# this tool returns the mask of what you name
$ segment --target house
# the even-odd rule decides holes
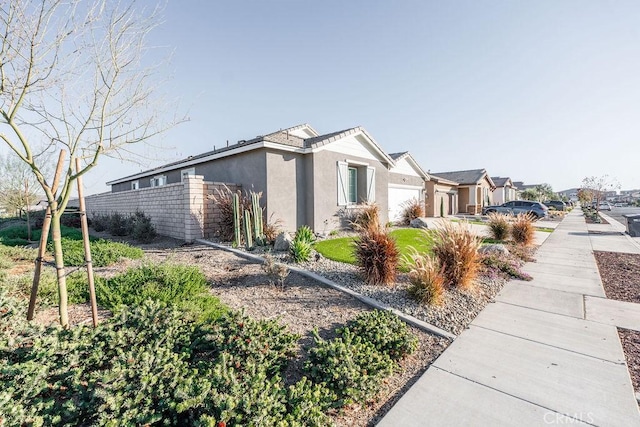
[[[281,219],[283,228],[292,231],[303,225],[307,225],[317,232],[324,232],[343,226],[357,207],[365,203],[376,203],[380,209],[382,221],[386,222],[390,214],[397,215],[399,205],[411,197],[424,198],[423,191],[426,174],[409,153],[395,153],[395,159],[386,153],[364,128],[356,127],[321,135],[307,123],[274,132],[139,173],[108,182],[113,192],[140,191],[150,187],[157,187],[179,183],[187,177],[198,176],[209,182],[235,183],[245,190],[261,192],[267,218]]]
[[[429,179],[426,183],[426,192],[425,213],[427,217],[445,217],[450,215],[454,215],[458,213],[458,182],[452,181],[430,174]]]
[[[517,200],[517,190],[514,184],[510,178],[506,177],[491,177],[491,178],[495,185],[495,189],[493,192],[493,204],[499,205],[513,200]]]
[[[580,190],[580,188],[573,188],[561,191],[557,193],[560,198],[566,198],[566,200],[569,200],[573,202],[577,202],[579,200],[578,197],[578,193]]]
[[[460,171],[432,173],[428,174],[436,179],[442,179],[451,182],[458,183],[457,190],[457,197],[458,213],[466,213],[474,215],[481,213],[483,206],[487,206],[492,204],[492,196],[495,185],[485,169],[475,169]]]
[[[389,171],[388,198],[388,220],[395,222],[399,220],[405,203],[410,200],[414,199],[420,202],[424,207],[425,195],[425,182],[429,177],[427,173],[423,170],[409,152],[404,152],[400,153],[391,153],[389,156],[394,160],[394,164]]]

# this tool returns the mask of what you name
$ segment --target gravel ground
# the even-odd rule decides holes
[[[614,252],[605,252],[595,251],[594,253],[607,298],[634,303],[640,303],[640,255]],[[640,393],[640,332],[619,328],[618,331],[635,391]]]
[[[612,299],[636,303],[640,303],[640,255],[615,252],[605,252],[595,251],[594,253],[598,266],[607,298]]]

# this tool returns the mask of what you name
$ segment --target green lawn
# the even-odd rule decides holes
[[[391,231],[391,236],[396,240],[401,256],[411,254],[410,246],[421,252],[427,252],[431,250],[432,240],[430,231],[424,232],[421,230],[413,228],[402,228]],[[316,243],[314,248],[326,258],[336,261],[352,264],[356,262],[353,252],[353,242],[356,237],[344,237],[340,238],[324,240]]]

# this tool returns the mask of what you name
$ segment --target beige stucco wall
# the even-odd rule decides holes
[[[458,199],[458,194],[450,194],[457,191],[457,186],[440,183],[436,183],[433,181],[427,181],[426,188],[425,212],[427,217],[441,217],[440,212],[441,200],[443,207],[443,212],[445,217],[449,215],[452,209],[451,202],[455,204]]]

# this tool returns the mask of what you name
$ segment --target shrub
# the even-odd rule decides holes
[[[294,239],[295,240],[305,242],[310,244],[315,240],[315,236],[313,232],[310,227],[304,225],[300,227],[299,227],[295,234]]]
[[[165,263],[161,264],[149,264],[130,269],[123,273],[109,279],[96,279],[96,293],[98,304],[105,308],[118,311],[124,306],[136,306],[149,299],[172,305],[176,305],[199,319],[216,319],[226,310],[215,296],[208,293],[206,278],[198,267]]]
[[[396,278],[399,258],[399,250],[394,239],[389,234],[386,230],[370,227],[372,228],[365,228],[354,241],[356,263],[359,267],[364,277],[365,282],[372,285],[386,285],[394,283]]]
[[[143,258],[144,253],[142,250],[123,243],[114,242],[102,239],[98,239],[90,242],[92,264],[96,267],[102,267],[112,265],[124,258],[135,259]],[[61,241],[65,265],[70,266],[81,266],[85,265],[85,258],[83,240],[74,240],[67,238],[62,238]],[[49,242],[48,249],[53,251],[53,242]]]
[[[364,403],[378,392],[382,379],[393,371],[395,365],[393,361],[388,355],[378,352],[373,344],[353,334],[349,329],[345,329],[341,336],[329,341],[324,340],[315,332],[315,346],[309,350],[309,360],[304,364],[304,369],[314,383],[325,384],[337,397],[336,407],[357,402]]]
[[[312,248],[311,244],[305,241],[301,240],[294,239],[290,245],[290,253],[294,262],[297,263],[306,262],[311,258]]]
[[[423,205],[420,200],[416,198],[412,198],[401,205],[402,208],[401,219],[402,224],[409,225],[412,220],[424,216],[424,210]]]
[[[264,263],[262,267],[265,272],[269,277],[271,282],[274,284],[278,284],[280,288],[284,288],[284,282],[291,271],[283,264],[277,263],[274,258],[270,255],[264,255]]]
[[[409,279],[410,285],[407,290],[410,295],[421,304],[438,305],[442,303],[444,295],[445,280],[441,268],[436,261],[429,254],[420,254],[414,250],[412,254],[405,258],[405,262],[409,267]]]
[[[432,250],[435,256],[442,268],[442,272],[445,279],[445,283],[450,286],[465,288],[471,287],[474,278],[476,277],[479,265],[479,258],[478,249],[482,241],[473,234],[468,226],[461,224],[457,224],[447,221],[443,221],[438,229],[435,230]]]
[[[109,215],[109,222],[108,229],[109,233],[115,236],[126,236],[130,235],[133,227],[133,222],[130,215],[126,215],[116,212]]]
[[[514,242],[520,244],[524,246],[530,246],[533,244],[534,236],[534,228],[532,218],[531,216],[524,213],[521,213],[516,216],[512,224],[511,231],[512,238]]]
[[[100,213],[94,213],[91,217],[91,225],[93,229],[97,232],[101,232],[107,230],[108,230],[110,223],[110,219],[109,215]]]
[[[372,228],[377,229],[381,228],[379,208],[376,204],[365,204],[364,206],[353,211],[353,219],[350,220],[350,224],[352,228],[358,231],[364,231]]]
[[[531,276],[521,270],[522,262],[514,256],[498,253],[491,253],[487,254],[483,254],[480,259],[486,271],[487,271],[491,274],[500,275],[507,278],[513,278],[528,281],[532,280]]]
[[[183,318],[178,310],[164,307],[159,303],[145,302],[142,306],[124,311],[120,315],[101,323],[97,328],[79,327],[71,329],[35,329],[35,325],[22,319],[22,312],[12,310],[11,314],[16,320],[11,344],[0,334],[0,353],[4,366],[0,373],[0,400],[4,421],[9,425],[194,425],[208,423],[215,425],[285,425],[281,422],[286,419],[289,425],[327,425],[329,420],[322,412],[335,397],[325,388],[303,380],[286,389],[278,372],[290,354],[297,336],[289,334],[281,327],[274,327],[275,321],[257,322],[240,315],[232,316],[212,325],[199,324]],[[6,300],[0,288],[0,302]]]
[[[264,226],[263,232],[264,232],[265,239],[268,244],[274,244],[278,236],[282,230],[282,220],[280,219],[273,220],[273,214],[271,216]]]
[[[222,190],[216,189],[214,194],[208,196],[209,199],[213,200],[220,215],[219,229],[216,230],[218,235],[221,240],[229,242],[234,240],[234,225],[233,202],[233,194],[238,193],[241,213],[245,210],[251,210],[251,198],[245,193],[244,195],[239,189],[235,192],[232,191],[225,185]]]
[[[397,316],[387,310],[374,310],[372,311],[359,314],[356,318],[347,324],[347,328],[355,335],[372,344],[377,351],[389,356],[393,360],[398,360],[412,353],[417,349],[418,341],[404,322]]]
[[[507,239],[509,235],[510,228],[509,219],[504,215],[497,213],[493,212],[488,214],[489,219],[488,224],[491,239],[502,241]]]
[[[151,218],[141,211],[136,211],[132,218],[133,222],[131,236],[136,240],[143,243],[148,243],[152,241],[157,235],[155,228],[151,221]]]

